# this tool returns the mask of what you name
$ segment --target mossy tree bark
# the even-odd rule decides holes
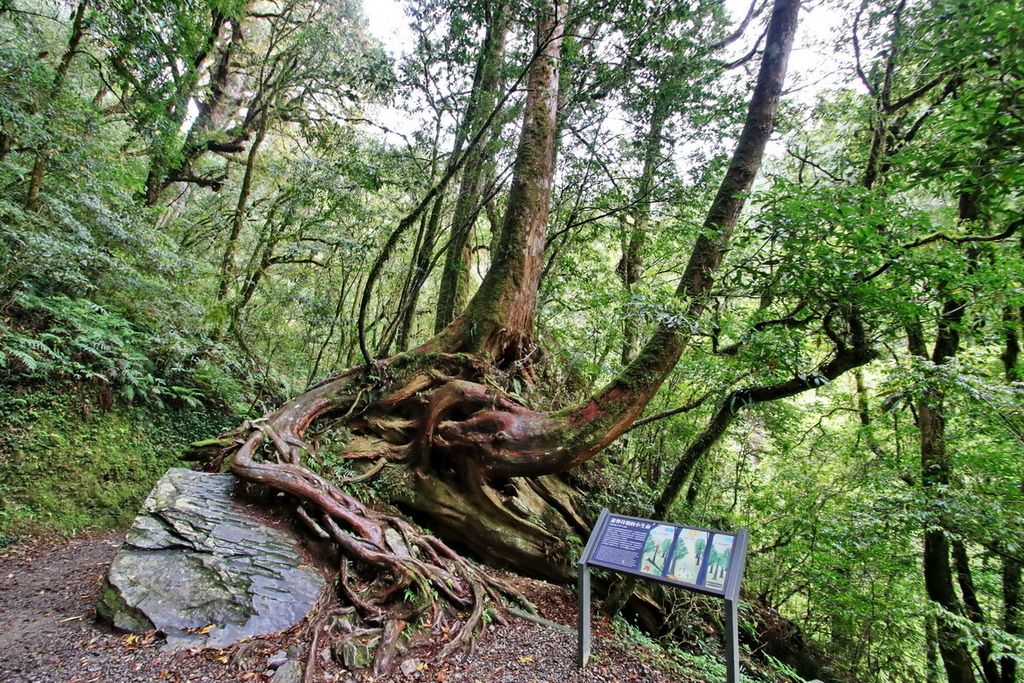
[[[467,249],[473,228],[484,202],[484,176],[493,154],[493,141],[500,129],[500,118],[491,124],[491,130],[470,153],[465,165],[451,221],[450,233],[443,270],[440,280],[435,317],[435,333],[440,332],[448,326],[467,301],[468,295],[470,257]],[[474,77],[474,91],[468,104],[463,123],[467,136],[486,123],[490,112],[498,101],[502,83],[502,68],[504,63],[506,38],[511,17],[511,8],[506,0],[496,0],[486,5],[488,25]]]
[[[1002,628],[1007,633],[1018,637],[1022,632],[1022,610],[1021,606],[1022,566],[1020,561],[1007,555],[1002,558],[1002,589],[1003,605]],[[1006,381],[1010,384],[1021,381],[1022,377],[1020,365],[1020,327],[1024,322],[1024,308],[1015,312],[1011,309],[1004,310],[1004,350],[1001,356]],[[1001,683],[1017,683],[1017,661],[1009,656],[1001,658],[1000,665]],[[1024,234],[1020,239],[1020,256],[1024,259]],[[1018,486],[1019,491],[1024,495],[1024,479]]]
[[[651,215],[655,173],[662,160],[663,130],[671,113],[669,95],[675,85],[669,79],[662,82],[656,94],[644,146],[643,167],[637,189],[636,205],[631,213],[633,223],[620,261],[618,270],[627,293],[632,294],[640,282],[643,272],[643,259]],[[628,316],[623,320],[623,344],[621,357],[624,365],[632,361],[636,353],[639,334],[637,321]]]
[[[78,53],[79,45],[84,35],[86,13],[88,9],[89,0],[81,0],[76,9],[73,16],[71,32],[66,49],[56,70],[51,88],[48,96],[41,106],[48,107],[63,87],[74,56]],[[38,211],[40,194],[50,155],[46,149],[39,149],[35,151],[36,156],[29,178],[24,206],[27,211]]]
[[[994,645],[986,635],[968,634],[955,621],[964,616],[981,628],[985,622],[982,605],[977,596],[971,571],[970,560],[964,540],[952,535],[953,528],[942,510],[944,493],[952,484],[953,461],[947,449],[945,387],[938,381],[926,385],[916,402],[920,447],[921,484],[927,496],[935,502],[937,511],[924,530],[923,567],[927,596],[944,610],[937,617],[938,646],[949,683],[973,683],[977,678],[968,643],[975,640],[978,669],[986,683],[996,683],[1003,677],[993,656]],[[970,301],[957,295],[956,282],[940,283],[939,290],[945,297],[937,313],[932,351],[928,353],[923,324],[916,322],[907,326],[908,351],[936,369],[954,361],[960,349],[960,332],[964,328]],[[965,226],[984,224],[989,217],[977,179],[998,149],[990,136],[985,151],[975,159],[973,171],[978,177],[964,181],[959,197],[958,220]],[[1005,338],[1003,361],[1007,379],[1012,381],[1014,370],[1007,362],[1016,362],[1012,326]],[[972,271],[983,258],[975,244],[967,249],[965,256]],[[957,595],[954,588],[954,573],[962,593],[962,601]],[[1001,237],[1010,236],[1020,226],[1013,224]]]
[[[210,13],[210,24],[203,43],[186,63],[188,67],[176,79],[174,95],[157,105],[163,107],[168,120],[180,127],[188,116],[188,104],[204,74],[224,28],[228,21],[228,15],[218,9],[212,9]],[[166,149],[158,148],[154,151],[145,185],[144,198],[145,206],[154,207],[160,203],[162,193],[173,181],[169,179],[176,174],[175,180],[193,182],[211,187],[220,188],[221,179],[203,179],[182,173],[188,165],[173,164],[169,159],[175,155]],[[134,78],[120,56],[114,59],[114,66],[128,79],[134,81],[144,99],[156,105],[156,101],[150,94],[143,94],[144,86]],[[217,88],[216,73],[210,88]],[[206,121],[197,121],[201,127],[206,125]],[[204,111],[201,105],[200,114]]]
[[[555,161],[556,124],[559,96],[559,63],[565,23],[565,3],[555,2],[538,23],[536,55],[528,77],[524,117],[503,224],[491,265],[481,285],[463,312],[425,347],[439,351],[472,353],[489,359],[506,368],[527,358],[533,349],[533,329],[537,294],[543,262]]]

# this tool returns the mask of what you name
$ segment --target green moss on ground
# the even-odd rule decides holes
[[[179,457],[189,442],[215,435],[237,421],[229,415],[213,413],[201,408],[176,409],[119,405],[108,411],[97,410],[90,400],[90,392],[81,389],[59,390],[34,387],[0,391],[0,538],[54,532],[73,534],[85,528],[103,529],[127,526],[154,482],[171,466],[182,466]]]

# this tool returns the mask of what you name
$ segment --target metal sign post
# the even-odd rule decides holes
[[[591,601],[590,570],[586,560],[592,555],[599,537],[598,533],[592,533],[585,547],[577,566],[578,570],[578,668],[585,668],[590,655],[591,643]],[[603,508],[594,527],[595,531],[602,528],[606,522],[609,515],[608,508]]]
[[[578,667],[586,667],[591,647],[591,623],[590,566],[596,566],[683,588],[695,592],[725,598],[725,612],[727,683],[740,683],[739,665],[738,614],[739,591],[747,553],[748,533],[744,528],[734,532],[719,531],[612,514],[605,507],[600,515],[578,563]]]

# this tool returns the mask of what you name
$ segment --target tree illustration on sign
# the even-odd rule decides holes
[[[658,544],[655,538],[648,536],[644,549],[642,566],[641,571],[652,573],[660,572],[660,566],[658,562]]]
[[[671,571],[666,578],[683,583],[696,584],[699,576],[704,550],[707,544],[708,532],[690,528],[683,528],[679,532],[675,547],[673,551],[673,560],[670,566]]]
[[[713,545],[708,556],[707,571],[707,578],[709,581],[717,579],[716,570],[718,566],[719,558],[720,554],[716,548]]]
[[[671,525],[657,525],[650,531],[645,544],[640,570],[641,572],[653,575],[662,575],[668,566],[676,531],[675,527]]]
[[[716,589],[723,589],[733,546],[734,537],[723,535],[717,535],[712,539],[711,548],[708,555],[705,586]]]
[[[688,548],[684,540],[680,538],[677,543],[674,553],[670,571],[666,578],[674,580],[678,580],[684,568],[681,566],[684,562],[687,555]]]

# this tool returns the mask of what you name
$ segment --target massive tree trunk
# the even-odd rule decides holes
[[[172,97],[151,104],[163,107],[167,120],[173,121],[179,129],[188,117],[188,104],[201,80],[207,60],[217,43],[228,17],[219,9],[211,9],[209,26],[202,46],[187,63],[189,67],[176,78],[175,91]],[[159,204],[162,191],[174,181],[167,179],[174,174],[178,176],[175,180],[186,180],[218,189],[223,179],[202,179],[184,175],[183,170],[195,159],[188,156],[193,152],[186,151],[181,163],[172,166],[169,158],[175,156],[174,151],[157,146],[153,153],[145,185],[144,198],[146,206],[154,207]],[[210,87],[215,94],[220,84],[217,80],[222,74],[214,73]],[[204,115],[204,106],[210,103],[206,99],[200,106],[200,115]]]
[[[556,126],[559,96],[559,65],[565,20],[565,4],[556,2],[538,23],[536,56],[528,78],[524,118],[503,225],[491,265],[480,287],[463,312],[427,346],[434,350],[473,353],[489,359],[506,368],[528,357],[533,350],[533,330],[537,294],[543,262],[544,250],[554,173]]]
[[[197,176],[192,168],[207,152],[236,153],[245,152],[244,142],[248,140],[251,132],[244,129],[232,129],[231,122],[241,109],[245,96],[245,84],[236,62],[245,49],[245,37],[242,18],[228,16],[217,10],[213,10],[207,40],[208,50],[212,50],[219,43],[215,61],[211,69],[205,97],[196,97],[197,116],[188,131],[187,137],[176,162],[170,168],[154,163],[148,183],[147,204],[154,205],[159,202],[161,192],[175,182],[192,183],[218,192],[227,176]],[[221,41],[220,36],[226,24],[230,29],[229,36]]]
[[[481,45],[474,76],[472,90],[464,113],[456,131],[451,158],[465,154],[458,194],[455,199],[447,243],[443,247],[445,258],[439,284],[434,323],[435,334],[448,326],[466,301],[469,283],[469,262],[468,243],[476,220],[482,207],[486,172],[494,154],[494,139],[498,137],[503,121],[500,111],[506,36],[509,26],[511,10],[507,0],[496,0],[485,4],[487,30]],[[397,322],[398,332],[396,347],[398,351],[406,351],[419,295],[435,262],[434,248],[439,238],[443,193],[439,192],[429,218],[424,220],[409,274],[403,287]],[[389,341],[386,337],[382,347],[386,351]]]
[[[495,596],[501,591],[446,546],[390,516],[377,513],[301,463],[318,459],[315,444],[329,432],[343,434],[342,457],[376,463],[369,473],[379,477],[379,488],[393,504],[427,523],[433,531],[481,559],[563,582],[573,577],[574,538],[584,538],[590,529],[575,492],[560,475],[583,463],[624,432],[642,412],[685,348],[690,329],[663,325],[620,376],[583,404],[552,413],[526,408],[515,391],[531,378],[531,356],[535,349],[533,326],[553,177],[561,44],[566,4],[556,0],[539,13],[536,54],[530,70],[523,126],[500,240],[488,274],[463,313],[425,345],[410,352],[373,362],[319,384],[265,417],[203,447],[243,479],[285,492],[298,499],[299,515],[320,534],[337,542],[346,558],[371,571],[343,576],[342,593],[370,620],[394,622],[381,614],[410,585],[421,586],[421,596],[439,591],[439,599],[429,599],[434,617],[452,620],[468,605],[475,617],[453,632],[467,638],[484,623],[479,616],[487,589]],[[707,303],[712,279],[730,239],[772,132],[801,1],[776,0],[761,68],[736,153],[704,223],[678,291],[690,320],[700,317]],[[377,576],[374,608],[361,591],[361,577]],[[392,541],[398,533],[409,552],[403,554]],[[441,589],[453,576],[462,577],[455,588]]]

